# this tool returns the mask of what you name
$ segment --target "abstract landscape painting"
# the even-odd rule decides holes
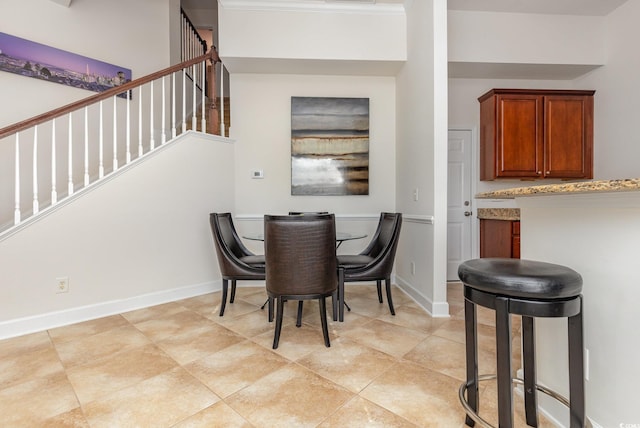
[[[297,97],[291,97],[291,140],[292,174],[291,195],[369,195],[369,98]]]
[[[99,92],[118,86],[131,80],[132,74],[131,70],[118,66],[24,39],[0,32],[0,70],[29,77],[89,90]]]

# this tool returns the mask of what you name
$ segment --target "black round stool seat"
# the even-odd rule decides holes
[[[570,428],[584,428],[585,418],[582,294],[582,276],[568,267],[539,261],[501,258],[482,258],[463,262],[458,269],[459,278],[463,282],[465,302],[466,380],[459,388],[459,397],[467,415],[466,424],[472,427],[476,422],[485,427],[492,426],[479,416],[479,381],[496,378],[498,393],[498,416],[500,428],[513,428],[513,400],[512,395],[513,383],[521,383],[523,387],[527,426],[538,427],[537,404],[537,390],[558,400],[569,408]],[[540,317],[567,318],[568,345],[569,399],[537,383],[536,378],[535,347],[535,328],[534,319]],[[478,375],[478,345],[476,304],[494,310],[496,323],[496,375]],[[521,316],[523,379],[512,378],[511,332],[511,318],[514,314]]]
[[[574,297],[580,294],[582,290],[582,278],[580,274],[570,268],[560,265],[537,261],[516,259],[492,258],[483,258],[466,261],[459,266],[458,273],[459,277],[464,284],[479,290],[510,297],[542,299],[564,299]]]

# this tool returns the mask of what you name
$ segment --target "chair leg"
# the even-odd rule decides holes
[[[334,322],[338,320],[338,295],[337,288],[336,290],[332,295],[332,302],[333,320]]]
[[[498,408],[498,418],[500,427],[513,427],[513,402],[512,391],[511,354],[511,321],[509,311],[509,299],[499,296],[496,300],[495,310],[496,314],[496,343],[497,365]]]
[[[465,299],[465,332],[466,354],[466,360],[467,402],[473,411],[477,414],[479,407],[478,369],[477,342],[476,325],[477,319],[475,304]],[[468,426],[473,427],[476,423],[467,415],[465,421]]]
[[[344,268],[340,267],[338,270],[338,303],[339,321],[342,322],[344,321]]]
[[[284,303],[284,299],[281,297],[276,298],[277,302],[276,324],[275,329],[273,345],[273,349],[277,349],[279,342],[280,335],[282,326],[283,317]]]
[[[224,314],[226,303],[228,287],[228,281],[227,279],[223,279],[222,284],[222,289],[221,304],[219,316],[223,316]]]
[[[271,297],[269,297],[268,300],[268,320],[269,322],[273,322],[274,316],[274,299]]]
[[[296,323],[296,327],[301,327],[301,322],[303,310],[303,301],[299,299],[298,304],[297,319]]]
[[[576,315],[568,318],[569,377],[570,409],[570,427],[573,428],[583,427],[585,422],[585,402],[584,379],[584,363],[583,348],[584,350],[582,303],[582,296],[580,296],[580,312]]]
[[[392,297],[391,290],[391,283],[390,278],[386,278],[385,281],[388,304],[390,311],[393,316],[395,316],[395,310],[394,310]]]
[[[537,406],[536,372],[535,351],[535,333],[534,318],[527,316],[522,316],[522,345],[524,381],[524,390],[525,412],[527,425],[534,427],[538,427]]]
[[[326,298],[322,296],[319,300],[320,314],[323,334],[324,338],[325,346],[330,348],[330,342],[329,338],[327,321],[326,308]]]
[[[230,299],[230,303],[234,303],[236,292],[236,280],[234,279],[232,279],[231,284],[231,290]]]
[[[381,280],[376,280],[377,290],[378,297],[379,301],[379,303],[383,303],[382,293],[381,286]]]

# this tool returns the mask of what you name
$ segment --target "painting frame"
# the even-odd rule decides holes
[[[338,196],[369,195],[369,149],[370,105],[369,98],[337,97],[315,97],[291,96],[291,196]]]

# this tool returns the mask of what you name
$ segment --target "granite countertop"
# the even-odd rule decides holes
[[[502,220],[513,221],[520,220],[520,208],[477,208],[477,216],[479,219],[490,220]]]
[[[478,199],[513,199],[516,197],[522,197],[542,195],[568,194],[591,193],[617,192],[634,191],[640,191],[640,178],[627,179],[605,180],[544,185],[504,189],[495,191],[480,193],[475,196]]]

